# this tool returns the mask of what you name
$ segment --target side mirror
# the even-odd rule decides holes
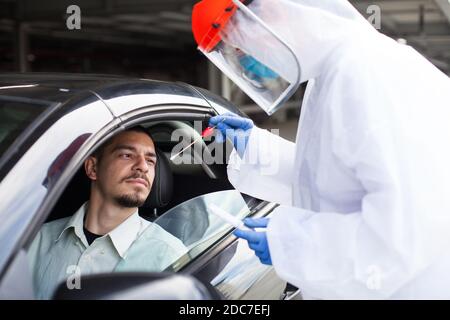
[[[69,289],[66,283],[61,283],[57,288],[52,299],[61,300],[222,300],[223,296],[212,286],[208,283],[203,283],[199,280],[191,276],[165,272],[161,273],[139,272],[120,272],[114,273],[97,274],[81,277],[79,288]]]

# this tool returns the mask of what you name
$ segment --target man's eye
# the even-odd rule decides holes
[[[146,160],[147,164],[152,165],[152,166],[156,164],[155,163],[154,160],[148,159]]]
[[[125,159],[131,158],[131,154],[121,154],[122,159],[123,158],[127,158]]]

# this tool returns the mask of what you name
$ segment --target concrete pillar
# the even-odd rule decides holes
[[[21,22],[17,22],[15,25],[15,30],[14,34],[15,38],[14,40],[15,48],[15,55],[14,59],[15,59],[16,70],[20,72],[25,72],[29,71],[28,59],[29,47],[29,42],[26,23]]]
[[[215,65],[208,61],[208,90],[216,94],[221,94],[221,72]]]
[[[29,46],[29,42],[27,30],[27,26],[23,19],[24,15],[24,11],[25,5],[22,0],[17,0],[15,6],[15,22],[13,35],[14,37],[13,41],[14,45],[14,53],[15,69],[20,72],[25,72],[29,71],[28,60]]]
[[[228,100],[231,100],[231,92],[232,88],[231,85],[232,85],[230,80],[222,73],[221,74],[221,95]]]

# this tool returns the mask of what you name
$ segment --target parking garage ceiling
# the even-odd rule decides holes
[[[49,45],[49,51],[53,42],[74,40],[78,49],[81,42],[88,46],[100,44],[143,47],[174,52],[187,52],[196,48],[190,30],[190,16],[194,0],[50,0],[43,1],[27,0],[0,0],[0,41],[7,41],[8,34],[16,34],[19,27],[31,38],[37,37]],[[352,0],[355,7],[366,17],[370,16],[369,7],[377,4],[381,10],[381,32],[397,39],[401,38],[427,56],[441,69],[450,72],[450,2],[446,0],[388,0],[368,1]],[[77,4],[81,10],[81,30],[68,30],[66,26],[67,6]]]

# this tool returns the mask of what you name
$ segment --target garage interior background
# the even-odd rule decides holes
[[[269,118],[212,65],[197,51],[191,32],[191,8],[196,0],[0,0],[0,72],[59,72],[115,74],[133,77],[185,82],[206,88],[231,100],[250,116],[259,126],[267,128],[279,128],[282,136],[294,141],[299,115],[299,101],[302,95],[303,87],[296,95],[295,100]],[[381,10],[381,27],[380,31],[395,39],[413,46],[443,71],[450,76],[450,0],[383,0],[375,1],[353,0],[355,6],[367,19],[374,14],[369,8],[376,4]],[[81,29],[69,30],[65,23],[69,16],[66,12],[69,5],[77,5],[81,10]]]

